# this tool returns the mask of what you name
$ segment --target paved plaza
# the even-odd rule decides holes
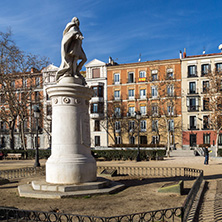
[[[98,161],[97,164],[99,166],[122,166],[161,167],[187,167],[204,170],[204,178],[207,182],[208,187],[204,195],[203,201],[200,207],[200,211],[198,221],[221,221],[222,219],[221,211],[222,201],[222,175],[221,171],[222,167],[222,158],[210,158],[210,162],[207,166],[203,164],[204,157],[197,156],[199,157],[192,156],[194,157],[172,157],[166,158],[161,161],[144,161],[140,162],[130,161]],[[29,166],[30,167],[34,165],[34,160],[0,160],[0,170],[12,169],[21,168]],[[40,160],[41,165],[45,164],[46,160]]]

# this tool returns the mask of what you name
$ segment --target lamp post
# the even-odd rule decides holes
[[[137,156],[136,161],[139,162],[141,161],[140,154],[140,136],[139,138],[140,132],[140,124],[141,114],[138,110],[138,112],[136,112],[136,118],[138,121],[138,143],[137,152]]]
[[[34,106],[34,117],[36,120],[36,133],[35,148],[36,146],[35,160],[34,167],[40,167],[39,159],[39,155],[38,142],[38,127],[39,129],[38,125],[38,121],[40,116],[40,110],[38,106]]]

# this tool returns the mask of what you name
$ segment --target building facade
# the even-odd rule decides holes
[[[117,65],[115,66],[107,66],[107,95],[109,123],[109,145],[122,144],[168,144],[169,147],[175,144],[178,148],[182,146],[181,117],[181,63],[180,59],[172,59],[170,60],[161,60]],[[137,113],[141,114],[139,120],[135,118]]]
[[[1,96],[0,129],[0,144],[1,148],[12,148],[17,149],[22,148],[31,149],[35,148],[36,132],[36,120],[34,117],[33,112],[34,106],[38,106],[41,110],[43,106],[42,73],[34,69],[33,69],[28,73],[23,73],[9,74],[6,76],[2,75],[0,86],[1,90],[0,92]],[[39,121],[39,132],[38,137],[39,147],[42,148],[44,147],[43,119],[43,115],[41,115]]]
[[[212,114],[212,110],[210,108],[210,104],[213,99],[209,92],[209,87],[212,87],[209,77],[212,73],[218,72],[221,68],[222,71],[222,53],[217,53],[213,54],[206,54],[194,56],[185,56],[182,60],[182,69],[181,67],[182,75],[182,120],[183,142],[183,148],[197,147],[201,144],[211,144],[213,147],[216,143],[216,131],[212,127],[210,123],[210,119]],[[220,134],[218,143],[222,146],[222,134]],[[209,97],[206,95],[209,94]]]
[[[91,147],[107,147],[108,143],[107,132],[107,121],[106,117],[107,105],[107,68],[106,63],[103,62],[96,59],[95,59],[85,65],[86,69],[86,78],[87,86],[89,86],[93,91],[93,96],[91,100],[90,101],[90,127],[91,143]]]

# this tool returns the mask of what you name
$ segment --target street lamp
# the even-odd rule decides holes
[[[140,154],[140,136],[139,138],[140,132],[140,124],[141,114],[138,110],[138,112],[136,112],[136,118],[138,121],[138,141],[137,156],[136,161],[139,162],[141,161]]]
[[[38,125],[38,121],[40,116],[40,110],[38,106],[34,106],[34,117],[36,120],[36,136],[35,145],[36,149],[35,160],[34,167],[40,167],[39,159],[39,155],[38,142],[38,127],[39,129]]]

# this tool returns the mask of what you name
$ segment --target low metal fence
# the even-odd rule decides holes
[[[30,221],[34,222],[38,221],[53,222],[127,222],[131,221],[132,222],[136,221],[140,222],[167,221],[172,221],[176,222],[181,220],[183,213],[183,208],[181,207],[164,209],[160,210],[144,212],[140,213],[124,215],[109,217],[101,217],[89,216],[69,214],[64,214],[52,212],[33,211],[13,209],[0,207],[0,220],[9,221],[11,222],[16,221],[24,222],[22,221]]]
[[[33,211],[21,210],[17,209],[0,207],[0,220],[9,221],[29,221],[70,222],[88,222],[90,221],[95,222],[99,221],[110,222],[117,222],[138,221],[142,222],[149,221],[183,221],[181,222],[187,221],[192,205],[197,194],[200,188],[201,184],[203,180],[203,170],[195,169],[191,168],[173,167],[131,167],[101,166],[97,166],[97,172],[100,173],[104,170],[117,170],[117,175],[141,176],[164,177],[176,177],[197,178],[192,187],[182,207],[164,209],[133,214],[109,217],[102,217],[86,216],[70,214],[64,214],[52,212]],[[13,170],[8,170],[0,171],[0,177],[7,179],[11,179],[20,178],[28,176],[34,175],[40,172],[44,172],[45,168],[43,167],[37,168],[32,167],[28,168],[24,168]]]
[[[187,221],[190,211],[192,207],[192,205],[197,194],[203,181],[203,171],[201,172],[200,173],[198,177],[194,183],[188,195],[187,196],[183,205],[184,214],[183,217],[184,220],[182,221]]]

